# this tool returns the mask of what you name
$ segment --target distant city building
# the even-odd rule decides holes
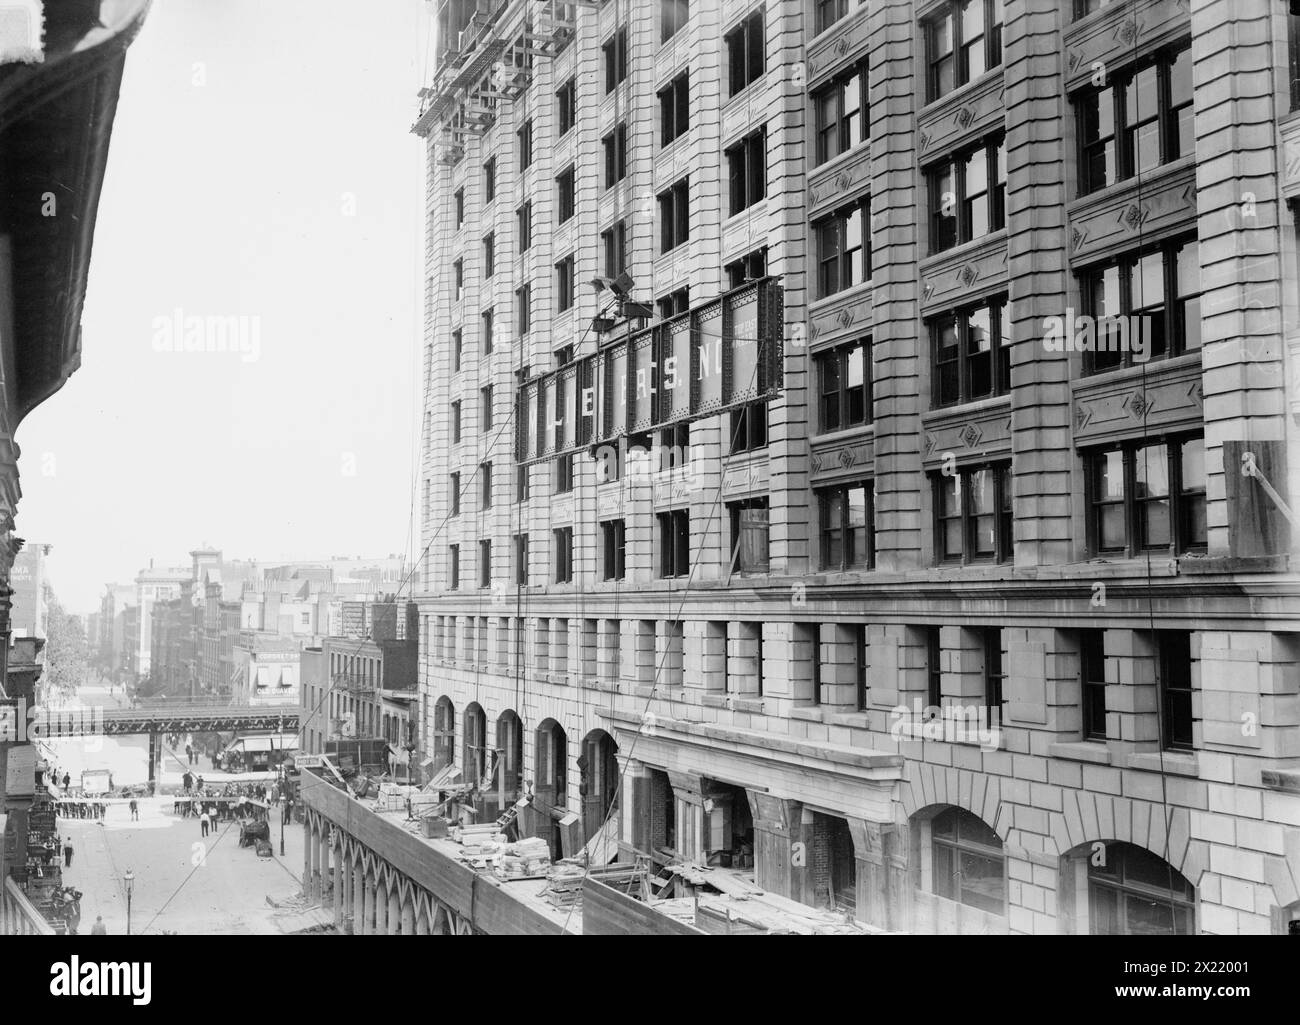
[[[52,545],[28,542],[16,557],[10,575],[10,586],[13,590],[11,620],[13,636],[18,637],[46,637],[48,605],[47,559]]]

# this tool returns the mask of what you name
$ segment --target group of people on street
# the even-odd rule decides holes
[[[99,801],[83,800],[60,800],[55,803],[56,813],[60,816],[66,818],[89,819],[103,822],[107,809],[107,804]]]

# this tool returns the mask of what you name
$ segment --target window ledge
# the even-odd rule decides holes
[[[820,722],[824,721],[824,711],[822,707],[818,705],[811,705],[809,706],[794,706],[789,709],[789,718],[806,721],[815,722]]]
[[[1189,155],[1158,166],[1152,170],[1134,175],[1106,186],[1078,196],[1066,203],[1067,215],[1075,215],[1078,209],[1097,204],[1103,204],[1108,200],[1126,193],[1144,190],[1153,185],[1157,179],[1175,175],[1179,172],[1195,166],[1196,160],[1195,155]]]
[[[826,296],[812,300],[808,306],[808,314],[810,318],[814,317],[824,309],[833,308],[837,303],[848,302],[863,295],[870,295],[873,289],[873,280],[866,280]]]
[[[829,724],[854,728],[867,728],[869,724],[867,711],[848,712],[832,713],[825,719]]]
[[[755,698],[750,698],[734,697],[731,702],[731,708],[735,711],[758,714],[762,714],[764,710],[764,702],[761,697]]]
[[[960,105],[962,99],[966,94],[971,93],[986,85],[990,79],[1003,77],[1006,66],[1006,56],[1004,51],[1003,62],[993,68],[987,70],[978,77],[958,86],[938,97],[925,103],[917,113],[916,120],[922,120],[934,110],[938,109],[946,104]]]
[[[983,248],[994,249],[1006,245],[1007,237],[1007,230],[1005,226],[972,239],[926,255],[917,262],[918,269],[923,277],[928,276],[931,269],[949,262],[956,264],[964,263]],[[964,305],[983,292],[973,291],[955,301],[958,306]],[[1007,279],[1003,277],[998,280],[991,294],[1007,289]],[[942,303],[936,303],[934,308],[943,309]]]
[[[706,707],[719,708],[724,708],[728,707],[728,697],[726,694],[714,693],[705,693],[701,695],[701,704]]]
[[[1121,389],[1132,383],[1145,380],[1150,388],[1152,375],[1173,375],[1180,371],[1200,370],[1202,362],[1202,349],[1174,356],[1151,360],[1143,364],[1107,370],[1074,378],[1072,390],[1076,393],[1090,393],[1095,390]]]
[[[1129,755],[1126,767],[1144,771],[1162,772],[1167,775],[1185,776],[1195,778],[1199,777],[1199,768],[1197,756],[1193,753],[1164,751],[1165,752],[1137,752]]]
[[[1112,761],[1112,754],[1105,742],[1095,741],[1075,741],[1051,744],[1048,749],[1049,756],[1062,759],[1104,765],[1109,765]]]
[[[813,435],[809,440],[812,446],[831,446],[857,440],[864,440],[874,436],[874,422],[869,424],[855,426],[832,432]]]
[[[831,173],[841,164],[847,163],[870,149],[871,140],[869,138],[857,143],[845,151],[812,168],[807,172],[808,176],[819,176]]]

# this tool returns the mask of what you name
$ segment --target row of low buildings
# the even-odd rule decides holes
[[[438,64],[414,128],[428,152],[422,563],[419,593],[419,756],[432,771],[486,779],[498,763],[512,794],[531,792],[547,839],[557,818],[577,814],[585,838],[612,827],[624,858],[746,865],[765,890],[890,930],[975,933],[1288,933],[1300,919],[1300,604],[1292,510],[1300,509],[1297,228],[1300,204],[1300,15],[1283,0],[1018,0],[445,1],[438,4]],[[325,866],[327,833],[389,865],[377,886],[450,900],[382,829],[360,840],[354,805],[305,792]]]
[[[404,575],[400,556],[382,559],[336,558],[314,562],[271,564],[224,559],[220,550],[202,547],[191,552],[188,568],[148,568],[140,572],[133,586],[107,585],[90,642],[103,668],[131,679],[148,680],[152,692],[191,695],[229,695],[242,688],[256,695],[258,671],[249,672],[253,654],[295,651],[326,636],[362,633],[370,624],[367,611],[376,597],[398,588]],[[289,697],[297,699],[296,681]]]

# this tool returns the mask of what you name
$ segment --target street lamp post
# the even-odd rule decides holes
[[[127,935],[131,935],[131,912],[133,889],[135,878],[132,870],[128,869],[125,874],[124,881],[125,885],[127,908]]]

